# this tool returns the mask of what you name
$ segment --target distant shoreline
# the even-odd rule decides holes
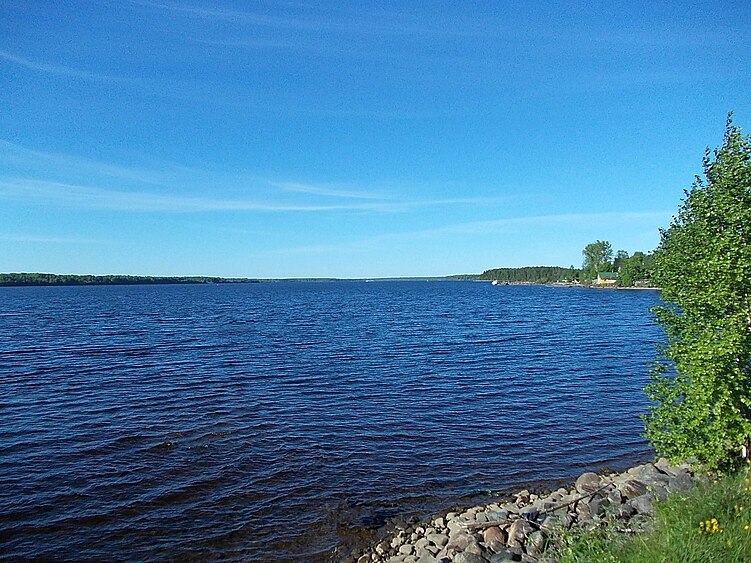
[[[455,281],[489,282],[493,280],[482,278],[482,274],[468,274],[445,276],[365,278],[231,278],[211,276],[152,276],[106,275],[53,274],[45,273],[0,273],[0,287],[38,287],[140,285],[194,285],[227,284],[285,283],[305,282],[372,282],[417,281],[444,282]],[[498,285],[503,286],[532,286],[569,287],[604,290],[660,290],[655,287],[623,287],[612,285],[602,286],[563,282],[549,282],[509,281]]]
[[[105,275],[53,274],[43,273],[9,273],[0,275],[0,287],[71,286],[134,285],[191,285],[269,283],[292,282],[357,282],[410,281],[478,281],[475,275],[466,275],[426,277],[357,278],[231,278],[207,276],[151,276]]]

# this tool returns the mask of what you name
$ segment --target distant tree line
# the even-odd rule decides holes
[[[74,285],[136,285],[159,284],[199,284],[222,283],[245,283],[257,281],[248,279],[195,276],[165,277],[153,276],[109,275],[96,276],[92,275],[65,275],[41,273],[9,273],[0,275],[0,286],[41,286]]]
[[[573,267],[568,268],[553,266],[530,266],[518,268],[497,268],[484,271],[479,277],[480,280],[495,280],[519,283],[543,284],[561,281],[574,281],[578,279],[580,274],[580,270]]]

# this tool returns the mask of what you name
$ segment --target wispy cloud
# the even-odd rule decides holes
[[[212,198],[188,195],[176,195],[130,191],[120,191],[66,183],[24,178],[0,181],[0,197],[17,200],[34,201],[39,203],[127,211],[182,212],[253,211],[280,212],[306,212],[367,209],[372,206],[299,204],[273,203],[246,199]]]
[[[97,73],[65,66],[32,60],[0,49],[0,59],[5,60],[32,70],[49,74],[64,76],[91,81],[104,82],[121,82],[127,79],[117,76]]]
[[[0,163],[5,163],[13,172],[0,173],[0,198],[30,203],[128,211],[191,212],[208,211],[306,212],[405,213],[424,208],[460,205],[491,205],[501,203],[504,198],[455,198],[411,199],[398,195],[402,190],[393,186],[388,189],[342,184],[316,183],[260,178],[240,172],[226,172],[162,163],[158,169],[126,166],[60,153],[34,149],[0,138]],[[211,196],[204,195],[208,189],[212,192]]]
[[[52,164],[59,170],[70,171],[96,176],[101,176],[156,185],[165,185],[167,180],[165,173],[146,169],[118,165],[61,153],[42,151],[29,148],[0,138],[0,158],[11,158],[15,161],[23,161],[38,165],[42,161]],[[194,174],[194,170],[185,170],[175,167],[179,172]]]
[[[418,34],[435,35],[461,35],[461,30],[456,27],[449,29],[442,26],[428,27],[422,22],[416,19],[406,19],[404,15],[382,11],[375,13],[364,13],[360,10],[356,12],[341,12],[337,14],[319,14],[315,16],[277,16],[251,11],[235,10],[226,8],[206,7],[166,1],[132,0],[132,4],[153,9],[184,14],[188,16],[265,28],[273,30],[306,31],[318,33],[322,31],[355,34],[397,35],[410,36]]]
[[[583,224],[597,225],[602,224],[632,224],[640,222],[663,224],[671,216],[672,211],[650,211],[648,212],[618,212],[540,215],[515,217],[485,221],[459,223],[431,229],[384,233],[364,238],[348,240],[341,243],[290,247],[273,249],[259,253],[265,255],[303,255],[340,254],[367,251],[371,251],[380,244],[392,244],[396,242],[413,242],[417,239],[426,239],[437,238],[449,235],[464,235],[483,234],[492,235],[502,229],[515,228],[523,231],[528,228],[540,229],[546,227],[579,226]],[[646,233],[651,237],[653,230]]]
[[[70,237],[57,237],[21,234],[17,235],[6,234],[0,233],[0,241],[24,243],[57,244],[89,245],[92,244],[111,244],[109,240]]]
[[[319,185],[291,182],[268,181],[270,185],[280,188],[286,191],[338,198],[376,200],[393,199],[382,195],[361,191],[343,189],[329,185]]]
[[[498,230],[513,227],[533,226],[538,227],[608,223],[627,223],[656,220],[663,221],[671,216],[671,211],[650,211],[646,212],[614,212],[540,215],[505,218],[501,219],[460,223],[438,228],[412,232],[399,235],[413,237],[417,236],[426,237],[459,233],[471,234],[476,233],[491,233]]]

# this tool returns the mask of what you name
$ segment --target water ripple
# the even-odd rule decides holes
[[[373,526],[396,514],[422,514],[521,486],[554,483],[586,469],[619,468],[649,455],[637,416],[646,408],[642,391],[659,333],[647,313],[657,294],[536,287],[496,287],[475,283],[346,283],[342,282],[188,286],[0,288],[0,545],[9,559],[204,559],[286,561],[327,560],[332,549],[359,526]]]

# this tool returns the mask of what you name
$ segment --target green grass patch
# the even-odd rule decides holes
[[[673,495],[655,505],[655,518],[652,531],[636,534],[620,531],[626,526],[605,518],[603,525],[588,531],[568,531],[560,546],[544,554],[554,557],[562,563],[606,562],[619,563],[657,563],[661,562],[704,563],[738,563],[751,561],[751,472],[746,470],[737,474],[706,481],[698,485],[690,493]]]

